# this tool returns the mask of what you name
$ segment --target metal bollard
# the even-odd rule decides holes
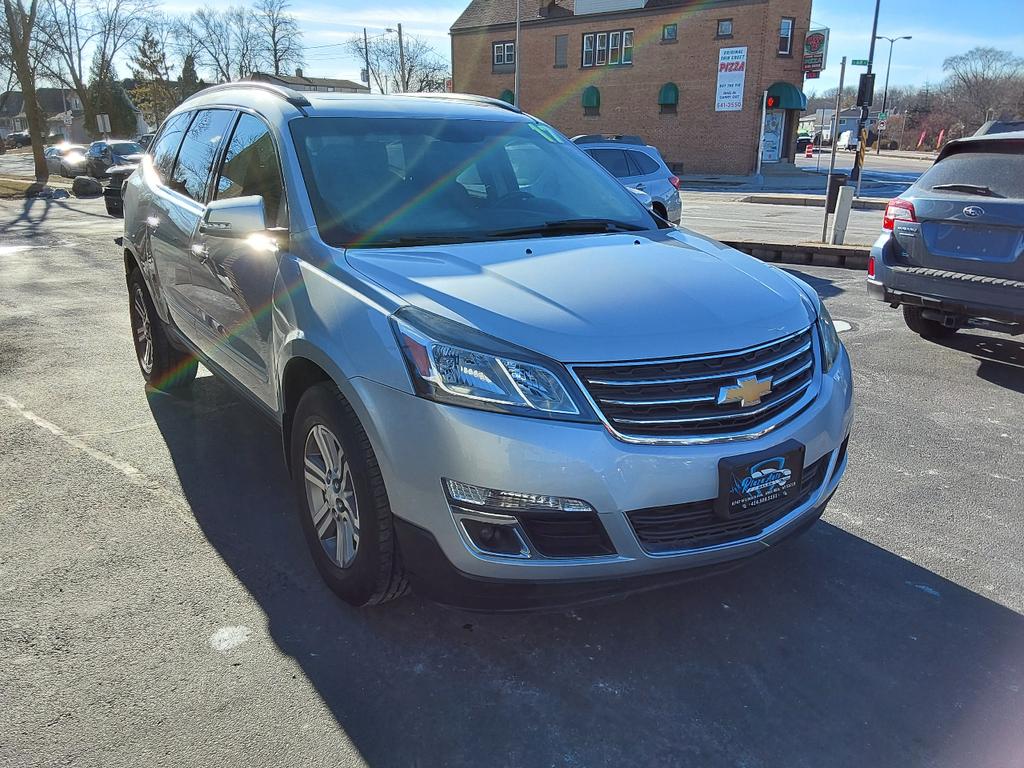
[[[832,228],[829,240],[830,244],[839,245],[843,244],[854,195],[854,187],[847,185],[839,188],[839,191],[835,214],[832,223]]]

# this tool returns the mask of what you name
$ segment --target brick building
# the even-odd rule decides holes
[[[769,95],[763,162],[780,163],[792,160],[800,112],[806,106],[801,69],[803,41],[810,23],[811,0],[522,0],[519,52],[515,44],[516,0],[473,0],[451,27],[454,90],[512,100],[517,57],[520,76],[519,106],[570,136],[581,134],[638,134],[659,148],[670,166],[687,173],[748,174],[756,168],[764,91]]]

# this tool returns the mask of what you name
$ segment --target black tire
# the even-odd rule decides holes
[[[391,511],[382,476],[370,443],[351,406],[333,383],[325,382],[312,387],[303,394],[295,413],[290,439],[292,476],[300,523],[316,567],[330,588],[342,599],[355,606],[378,604],[397,598],[409,591],[396,545]],[[337,439],[350,473],[357,511],[357,528],[360,537],[353,558],[344,568],[328,554],[328,544],[322,541],[314,524],[313,513],[306,476],[306,444],[316,426],[326,427]],[[325,534],[329,535],[333,524],[336,537],[340,522],[327,523]],[[325,500],[326,492],[318,491]]]
[[[168,391],[186,387],[196,378],[198,363],[193,356],[172,346],[163,323],[156,311],[140,271],[137,267],[131,271],[128,281],[129,297],[129,310],[133,340],[140,370],[147,384],[157,390]],[[142,333],[144,320],[149,332],[150,352],[146,354],[146,339]],[[145,319],[140,315],[143,308],[146,313]]]
[[[939,322],[923,317],[922,308],[913,306],[903,305],[902,309],[905,322],[910,329],[925,339],[936,339],[947,338],[955,334],[957,329],[946,326]]]

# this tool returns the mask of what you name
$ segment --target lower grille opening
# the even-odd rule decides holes
[[[532,546],[538,553],[546,557],[582,557],[614,554],[615,551],[605,530],[596,513],[525,513],[516,515]]]
[[[644,550],[654,554],[688,550],[728,543],[757,535],[797,507],[805,503],[824,482],[830,459],[830,452],[804,469],[800,489],[795,501],[781,507],[762,512],[751,510],[746,514],[723,520],[714,514],[715,499],[628,512],[627,516]]]

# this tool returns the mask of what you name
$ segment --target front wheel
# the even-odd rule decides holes
[[[408,591],[394,537],[392,517],[382,476],[368,439],[349,403],[333,383],[321,383],[305,391],[296,410],[290,438],[291,467],[301,526],[317,569],[333,591],[348,603],[357,606],[381,603],[400,596]]]
[[[153,388],[168,391],[188,386],[196,378],[198,363],[193,356],[172,346],[169,340],[163,323],[156,311],[140,270],[136,267],[129,276],[129,311],[137,360],[146,383]]]
[[[927,339],[934,339],[947,338],[956,333],[957,328],[947,326],[939,322],[924,317],[922,308],[913,306],[903,305],[902,309],[905,322],[909,329]]]

